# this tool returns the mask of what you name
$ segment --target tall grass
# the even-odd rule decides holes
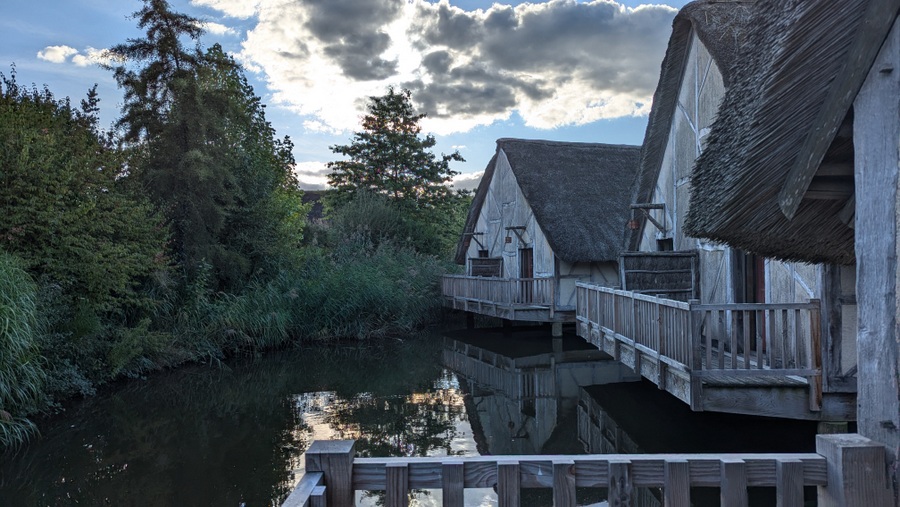
[[[42,407],[46,401],[44,393],[45,373],[40,363],[41,359],[36,344],[36,337],[39,332],[36,299],[37,289],[30,277],[22,268],[17,258],[0,251],[0,447],[9,447],[25,442],[36,430],[35,426],[26,416]]]

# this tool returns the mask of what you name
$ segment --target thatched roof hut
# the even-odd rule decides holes
[[[673,29],[661,67],[659,83],[653,97],[653,105],[646,130],[639,171],[639,182],[636,188],[634,203],[650,203],[661,170],[681,87],[692,39],[695,34],[707,49],[721,72],[725,85],[729,86],[731,79],[731,68],[736,59],[746,33],[745,28],[751,18],[752,0],[698,0],[683,7],[673,21]],[[628,249],[637,250],[644,222],[639,228],[630,234]]]
[[[502,151],[508,160],[516,181],[533,212],[536,220],[555,254],[566,262],[594,262],[615,261],[623,248],[630,203],[641,147],[635,146],[511,139],[499,139],[497,143],[497,152],[487,167],[474,197],[465,228],[464,233],[473,232],[490,185],[498,156]],[[465,234],[458,246],[456,261],[465,264],[470,236]]]
[[[897,0],[809,0],[801,2],[762,0],[756,4],[744,49],[732,70],[732,82],[693,174],[691,200],[686,226],[689,235],[720,241],[764,256],[793,261],[847,263],[854,262],[852,104],[900,7]]]

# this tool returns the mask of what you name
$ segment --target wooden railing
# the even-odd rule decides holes
[[[816,440],[817,453],[797,454],[596,455],[536,456],[487,456],[400,458],[355,458],[355,443],[351,441],[315,441],[306,452],[306,472],[295,489],[282,505],[286,507],[353,506],[356,490],[384,491],[386,507],[407,506],[412,489],[441,489],[445,507],[463,507],[465,488],[496,488],[500,507],[518,506],[522,488],[550,488],[553,492],[553,505],[557,507],[576,506],[576,487],[606,488],[610,506],[631,506],[635,487],[662,488],[665,506],[690,506],[690,487],[719,488],[722,507],[747,506],[748,487],[775,487],[779,507],[802,506],[804,486],[818,486],[820,506],[881,505],[890,498],[884,477],[884,447],[858,435],[819,435]]]
[[[789,375],[821,378],[820,306],[817,299],[805,303],[771,304],[701,304],[696,299],[686,303],[578,282],[576,320],[599,327],[603,332],[631,342],[643,352],[658,354],[665,362],[673,362],[700,376],[726,372],[746,376],[760,376]]]
[[[445,275],[442,280],[442,292],[444,296],[504,306],[547,306],[553,308],[555,304],[555,280],[551,277],[525,278],[508,278],[480,277],[460,275]]]

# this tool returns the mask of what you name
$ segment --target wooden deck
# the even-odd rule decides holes
[[[817,439],[817,453],[789,454],[651,454],[488,456],[356,458],[354,441],[314,441],[306,452],[306,471],[282,507],[352,506],[356,503],[357,490],[385,491],[384,506],[405,507],[409,505],[409,492],[414,489],[440,489],[444,507],[463,507],[465,488],[496,488],[499,507],[518,506],[522,488],[552,488],[554,507],[576,507],[576,488],[605,488],[610,506],[633,506],[636,488],[661,488],[666,506],[689,507],[692,487],[718,488],[722,507],[747,506],[749,487],[775,487],[779,507],[798,507],[804,505],[803,488],[810,485],[818,488],[819,505],[843,506],[858,505],[884,505],[889,493],[882,474],[871,474],[872,470],[884,470],[884,447],[857,435],[819,435]]]
[[[442,290],[445,306],[455,309],[515,321],[554,322],[575,322],[574,308],[557,308],[557,290],[555,281],[552,277],[530,278],[503,278],[457,275],[445,275],[442,279]]]
[[[789,304],[701,304],[697,301],[683,302],[583,283],[579,283],[577,311],[578,334],[646,378],[690,405],[692,409],[800,419],[847,421],[856,418],[855,397],[854,393],[823,393],[822,372],[821,316],[818,301]]]

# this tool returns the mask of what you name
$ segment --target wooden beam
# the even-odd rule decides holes
[[[854,42],[847,54],[847,62],[843,70],[829,87],[829,92],[819,110],[817,117],[812,123],[817,128],[812,128],[799,151],[795,162],[789,171],[779,196],[779,205],[786,218],[793,219],[827,150],[841,126],[844,118],[852,105],[900,9],[900,0],[870,0],[863,16]],[[856,117],[866,117],[857,113]]]
[[[853,181],[846,181],[815,178],[809,185],[804,198],[815,200],[845,200],[851,197],[854,192],[854,186]]]

